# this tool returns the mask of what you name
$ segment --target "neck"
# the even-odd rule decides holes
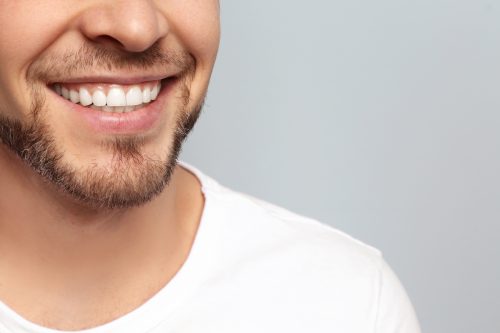
[[[59,329],[80,329],[101,324],[132,310],[154,294],[170,280],[186,260],[196,232],[203,205],[203,200],[198,182],[194,176],[177,165],[169,185],[155,200],[139,207],[104,211],[90,210],[61,195],[50,185],[15,156],[1,147],[0,152],[0,239],[0,299],[23,316],[35,322]],[[39,308],[32,306],[42,299],[45,304]],[[67,322],[62,318],[71,318],[71,323]],[[46,314],[52,311],[55,315],[51,317]]]

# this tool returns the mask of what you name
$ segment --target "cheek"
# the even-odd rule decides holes
[[[12,109],[19,107],[17,103],[24,105],[30,102],[26,94],[26,73],[29,66],[36,58],[55,41],[63,29],[62,19],[65,10],[63,0],[41,1],[18,0],[14,1],[8,0],[0,0],[0,20],[1,24],[0,35],[0,87],[0,100]]]
[[[32,59],[34,59],[55,41],[59,35],[64,29],[64,18],[70,15],[64,5],[64,0],[39,1],[19,0],[14,1],[6,0],[0,0],[0,20],[1,24],[0,35],[0,57],[2,61],[2,67],[6,64],[12,65],[14,69],[28,66]]]
[[[27,93],[28,85],[26,78],[26,74],[31,63],[51,45],[65,29],[65,21],[71,13],[67,0],[51,0],[43,1],[21,0],[0,0],[0,88],[0,96],[1,108],[0,112],[7,113],[14,117],[22,113],[26,113],[32,101]]]
[[[198,65],[210,69],[213,65],[219,44],[220,30],[218,1],[214,0],[173,0],[169,2],[168,19],[172,30],[186,49],[196,57]]]
[[[190,113],[202,102],[206,93],[210,77],[214,64],[219,44],[220,32],[219,11],[218,0],[171,0],[162,2],[166,5],[163,9],[169,23],[170,31],[177,43],[184,49],[196,58],[196,70],[195,75],[189,85],[190,97],[190,104],[186,107]]]

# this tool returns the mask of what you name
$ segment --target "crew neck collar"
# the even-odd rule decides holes
[[[213,233],[207,231],[207,221],[212,220],[211,198],[209,194],[212,188],[216,187],[217,183],[196,168],[185,162],[179,160],[178,164],[197,177],[201,185],[201,191],[205,199],[203,210],[196,235],[186,261],[170,281],[146,302],[130,312],[108,323],[92,328],[75,331],[65,331],[43,327],[24,318],[0,300],[0,333],[129,333],[140,333],[147,332],[172,316],[181,303],[192,294],[205,276],[209,267],[209,250],[211,242],[210,237]]]

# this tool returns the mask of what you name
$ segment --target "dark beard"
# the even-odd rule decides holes
[[[189,92],[188,82],[193,69],[187,68],[183,78],[179,78],[182,90],[182,110],[178,110],[180,115],[176,121],[175,131],[170,146],[165,148],[166,157],[153,159],[141,153],[143,143],[141,138],[134,137],[124,138],[117,138],[103,144],[113,155],[111,167],[105,168],[90,165],[82,170],[77,170],[64,161],[62,152],[56,147],[55,140],[41,115],[44,109],[44,96],[40,89],[31,88],[32,102],[29,124],[0,115],[0,141],[17,155],[35,171],[65,194],[76,200],[80,204],[91,209],[108,209],[127,208],[141,205],[148,202],[164,190],[170,181],[183,142],[194,125],[201,111],[202,103],[193,110],[186,110],[189,99]],[[32,87],[37,87],[33,82]]]

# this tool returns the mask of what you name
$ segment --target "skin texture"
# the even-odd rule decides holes
[[[79,330],[104,324],[133,310],[157,292],[174,276],[186,259],[195,236],[203,206],[200,185],[194,176],[175,164],[175,155],[201,108],[217,52],[219,37],[219,5],[217,0],[121,0],[110,1],[42,0],[0,0],[0,113],[3,138],[0,148],[0,299],[23,317],[40,325],[62,330]],[[97,133],[78,122],[59,97],[50,90],[51,83],[92,76],[117,78],[150,76],[159,73],[178,75],[157,124],[145,132],[129,134]],[[48,160],[54,164],[51,171]]]

